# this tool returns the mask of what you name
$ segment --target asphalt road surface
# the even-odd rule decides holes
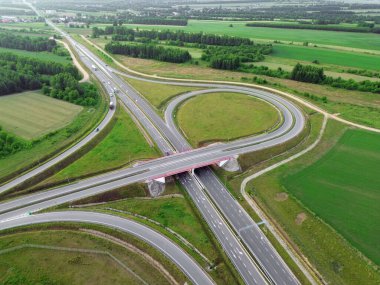
[[[0,230],[8,229],[21,226],[46,223],[63,222],[74,222],[95,224],[104,226],[122,231],[126,233],[131,234],[146,242],[160,251],[176,264],[188,277],[194,284],[205,285],[213,285],[215,284],[208,274],[198,265],[199,264],[181,248],[166,237],[158,232],[149,228],[146,226],[128,219],[101,213],[77,211],[65,211],[63,212],[53,212],[22,217],[18,219],[0,223]]]

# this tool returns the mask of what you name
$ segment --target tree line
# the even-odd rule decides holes
[[[20,138],[8,133],[0,127],[0,159],[1,159],[7,156],[15,153],[21,150],[31,146],[31,143],[28,142]]]
[[[112,39],[118,41],[134,41],[136,37],[162,41],[178,41],[188,43],[194,43],[206,45],[232,46],[249,45],[254,45],[253,41],[247,38],[238,37],[234,37],[225,35],[207,34],[202,32],[195,33],[191,33],[182,31],[175,31],[165,30],[161,31],[157,30],[136,30],[124,27],[118,26],[108,26],[104,28],[106,29],[101,29],[95,26],[92,31],[92,36],[97,37],[100,35],[113,35]]]
[[[239,68],[238,70],[240,71],[280,78],[284,78],[302,82],[325,85],[348,90],[356,90],[365,92],[380,93],[380,81],[372,81],[368,80],[360,81],[359,82],[352,79],[342,79],[341,77],[335,78],[325,75],[323,68],[307,65],[303,65],[298,63],[291,72],[285,71],[280,68],[273,70],[263,66],[252,66],[254,65]]]
[[[183,26],[187,26],[188,22],[187,19],[174,19],[162,18],[156,17],[152,18],[146,17],[148,18],[140,17],[135,17],[129,21],[130,23],[137,24],[157,25],[166,25]]]
[[[42,37],[33,37],[16,35],[9,33],[0,33],[0,47],[30,51],[46,51],[51,52],[57,45],[55,40]]]
[[[341,26],[323,25],[313,24],[297,24],[289,23],[291,24],[279,23],[273,23],[269,22],[267,23],[247,23],[246,26],[251,27],[262,27],[275,28],[298,29],[321,30],[331,31],[348,32],[372,33],[380,33],[380,28],[376,28],[373,24],[372,26],[359,24],[359,25],[355,27]]]
[[[153,59],[166,62],[178,63],[182,63],[190,60],[191,56],[187,50],[182,50],[178,48],[165,48],[165,47],[148,44],[123,44],[116,42],[111,42],[105,45],[105,50],[111,53],[125,55],[137,58]]]

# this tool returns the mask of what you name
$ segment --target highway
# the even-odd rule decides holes
[[[92,70],[109,93],[119,89],[118,96],[143,126],[163,153],[172,155],[142,164],[135,167],[110,173],[51,190],[27,196],[0,204],[0,220],[4,223],[17,224],[16,221],[28,217],[30,213],[56,205],[79,199],[132,183],[179,173],[178,179],[186,189],[242,277],[246,284],[300,284],[254,222],[208,167],[199,168],[236,155],[269,147],[285,142],[299,134],[304,127],[304,118],[301,111],[294,105],[281,97],[271,93],[250,88],[221,84],[182,83],[165,81],[165,84],[212,88],[212,90],[204,90],[193,92],[177,98],[171,102],[165,114],[166,122],[159,117],[149,103],[121,78],[119,72],[111,68],[85,47],[75,41],[67,34],[62,32],[79,55],[80,59],[90,70],[94,64],[98,70]],[[172,112],[179,103],[188,98],[210,92],[219,92],[221,91],[244,93],[265,100],[277,108],[281,115],[282,121],[278,128],[272,132],[223,144],[192,150],[180,132],[176,128],[172,118]],[[6,191],[24,180],[20,176],[18,180],[2,186],[1,191]],[[157,80],[141,78],[127,74],[122,75],[141,80],[164,83]],[[198,167],[194,175],[186,171]],[[44,171],[44,165],[32,171]],[[107,121],[103,121],[100,128],[104,127]],[[34,176],[28,172],[29,178]],[[106,114],[112,116],[112,111]]]
[[[63,212],[53,212],[24,217],[14,220],[0,223],[0,230],[4,230],[21,226],[46,223],[63,222],[67,222],[86,223],[100,225],[119,230],[126,233],[134,235],[160,251],[176,264],[189,278],[194,284],[207,285],[215,285],[215,284],[208,274],[197,264],[195,260],[191,257],[182,249],[168,238],[144,225],[128,219],[101,213],[77,211],[65,211]]]

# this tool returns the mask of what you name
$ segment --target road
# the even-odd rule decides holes
[[[261,98],[276,106],[282,115],[282,125],[273,132],[256,137],[243,139],[229,144],[224,144],[217,146],[192,150],[184,138],[173,126],[169,115],[167,123],[159,117],[148,102],[118,76],[116,71],[108,66],[86,48],[72,39],[69,35],[63,32],[63,34],[77,52],[82,62],[88,67],[95,65],[97,70],[93,71],[108,91],[119,90],[118,96],[144,127],[164,154],[170,154],[177,153],[168,157],[147,163],[132,169],[115,172],[43,193],[21,198],[1,205],[2,220],[15,221],[14,217],[22,217],[29,212],[33,212],[58,204],[74,200],[103,191],[108,191],[122,185],[155,177],[182,172],[189,169],[209,164],[217,160],[225,159],[234,155],[261,149],[282,143],[294,137],[301,132],[304,124],[304,119],[301,112],[291,103],[278,96],[268,92],[248,88],[218,84],[211,84],[164,82],[168,84],[215,88],[214,92],[220,90],[244,93]],[[179,180],[189,193],[198,208],[228,255],[247,284],[265,284],[269,282],[277,284],[298,284],[297,280],[289,269],[254,222],[218,179],[208,167],[198,169],[195,176],[186,172],[179,175]],[[138,78],[145,81],[156,82],[157,80]],[[232,230],[223,217],[224,215],[232,227]],[[208,91],[201,91],[193,96],[199,95]],[[124,73],[124,76],[135,77]]]
[[[71,222],[86,223],[100,225],[119,230],[137,237],[160,251],[176,264],[189,278],[194,284],[207,285],[215,285],[215,284],[208,274],[197,264],[193,258],[188,255],[185,251],[165,236],[139,223],[128,219],[101,213],[77,211],[67,211],[63,212],[53,212],[23,217],[18,219],[0,223],[0,230],[8,229],[21,226],[46,223],[63,222]]]

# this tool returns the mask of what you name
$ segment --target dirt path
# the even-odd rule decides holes
[[[55,40],[58,42],[64,45],[64,46],[69,52],[74,64],[82,74],[83,76],[84,77],[80,80],[81,84],[83,82],[87,82],[89,79],[89,75],[88,73],[82,66],[78,61],[71,49],[69,45],[65,42],[60,40]]]

